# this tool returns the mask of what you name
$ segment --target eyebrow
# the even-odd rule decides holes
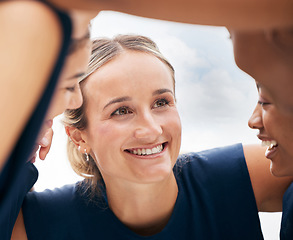
[[[152,96],[153,94],[153,96],[162,94],[168,92],[172,94],[173,96],[173,91],[169,90],[171,89],[167,89],[163,88],[165,89],[159,89],[153,92]]]
[[[104,107],[103,110],[108,107],[108,106],[112,104],[126,101],[130,101],[132,99],[130,97],[126,96],[124,97],[122,97],[116,98],[107,103]]]
[[[83,72],[79,72],[81,73],[77,73],[72,76],[71,76],[66,79],[70,80],[78,78],[82,78],[80,77],[84,76],[85,73]]]
[[[122,97],[116,98],[107,103],[104,107],[103,110],[109,106],[109,105],[122,102],[127,101],[129,101],[133,98],[126,96]],[[173,92],[171,90],[167,89],[159,89],[155,91],[151,94],[154,96],[162,94],[168,92],[172,94],[173,96]]]

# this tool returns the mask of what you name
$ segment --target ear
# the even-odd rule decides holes
[[[88,153],[90,151],[90,147],[87,143],[87,142],[84,138],[85,135],[78,129],[74,127],[65,126],[65,131],[69,138],[83,154],[85,149]]]

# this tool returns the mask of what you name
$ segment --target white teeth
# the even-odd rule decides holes
[[[268,149],[272,149],[272,148],[277,146],[277,142],[274,140],[270,140],[272,141],[262,141],[262,146],[267,146],[270,148]]]
[[[153,153],[157,153],[159,151],[157,147],[153,148],[152,148],[151,152]]]
[[[146,149],[146,155],[148,155],[152,154],[152,150],[150,149]]]
[[[151,149],[139,149],[131,151],[129,151],[133,154],[138,155],[150,155],[154,154],[159,153],[163,150],[163,145],[161,144],[162,145],[158,145],[158,146]]]

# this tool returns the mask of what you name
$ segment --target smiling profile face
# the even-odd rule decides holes
[[[276,176],[293,176],[293,115],[285,114],[277,108],[272,98],[264,86],[257,84],[258,88],[259,100],[257,105],[252,115],[249,120],[249,126],[254,129],[258,129],[259,131],[258,137],[264,144],[268,146],[266,153],[266,157],[271,160],[271,172]]]
[[[173,77],[170,70],[166,64],[151,54],[128,50],[123,50],[120,54],[93,73],[83,83],[83,90],[85,97],[86,104],[87,128],[81,134],[91,155],[95,160],[106,184],[112,181],[126,181],[136,183],[151,183],[164,180],[170,176],[179,153],[181,141],[181,124],[175,102]]]
[[[259,103],[256,107],[249,121],[249,126],[259,130],[259,137],[265,144],[269,145],[266,155],[271,161],[271,170],[274,175],[279,176],[284,176],[293,175],[293,93],[293,29],[280,29],[269,32],[261,31],[244,31],[230,30],[234,51],[235,61],[239,68],[247,73],[254,78],[257,83],[259,95]]]

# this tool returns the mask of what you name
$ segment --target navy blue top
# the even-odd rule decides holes
[[[38,175],[32,164],[27,162],[33,150],[36,140],[47,110],[59,76],[62,67],[65,59],[70,42],[71,34],[71,21],[67,14],[61,12],[54,9],[59,18],[63,31],[63,44],[54,70],[51,75],[46,88],[39,102],[17,142],[6,163],[0,175],[0,240],[10,239],[11,233],[25,195],[31,188],[37,179]]]
[[[293,183],[292,183],[287,190],[284,195],[283,200],[283,211],[281,224],[280,237],[281,240],[292,240],[293,238]]]
[[[252,187],[241,144],[204,151],[199,153],[192,153],[180,156],[174,168],[174,172],[177,182],[179,191],[172,215],[164,229],[155,235],[146,237],[140,236],[129,229],[117,218],[108,206],[105,192],[94,201],[88,201],[86,194],[82,194],[78,185],[68,185],[58,189],[45,191],[41,193],[30,192],[24,200],[23,211],[26,230],[30,240],[38,239],[56,239],[60,240],[71,239],[99,239],[156,240],[188,239],[205,240],[237,240],[250,240],[263,239],[261,231],[257,208]]]

